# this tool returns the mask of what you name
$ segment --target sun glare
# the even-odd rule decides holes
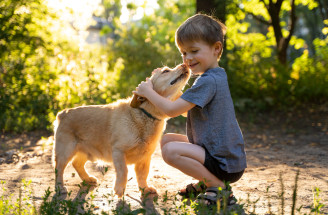
[[[84,29],[90,24],[92,15],[96,11],[100,9],[101,0],[91,0],[93,1],[87,0],[47,0],[48,5],[56,10],[60,14],[61,18],[70,22],[73,23],[74,27],[78,29]],[[159,9],[159,5],[157,4],[157,0],[121,0],[121,6],[122,4],[120,20],[123,24],[130,20],[137,20],[141,19],[145,15],[150,15],[154,13],[155,9]],[[136,6],[136,10],[132,12],[128,10],[127,5],[132,3]]]
[[[62,21],[53,23],[53,30],[57,32],[61,32],[61,34],[66,36],[72,40],[78,41],[81,50],[83,49],[86,42],[88,37],[89,39],[91,34],[87,29],[91,26],[95,25],[95,21],[93,17],[94,14],[100,14],[104,9],[101,4],[101,0],[45,0],[50,8],[55,12]],[[157,0],[121,0],[121,13],[120,20],[123,24],[129,21],[133,21],[141,19],[143,16],[147,15],[148,16],[154,14],[155,10],[159,8],[159,5],[157,4]],[[129,10],[128,7],[129,4],[133,4],[135,6],[135,10]]]
[[[60,17],[60,19],[67,21],[73,24],[73,26],[77,29],[82,30],[87,28],[90,24],[92,20],[92,16],[95,11],[99,10],[100,6],[101,0],[92,0],[94,1],[86,0],[47,0],[48,5],[56,11],[56,12]]]
[[[123,23],[125,23],[130,20],[137,20],[141,19],[144,15],[149,15],[154,14],[155,9],[158,9],[159,7],[158,3],[157,5],[157,0],[121,0],[122,9],[121,12],[120,21]],[[136,9],[135,13],[131,13],[128,9],[127,6],[129,3],[133,3],[136,7]]]

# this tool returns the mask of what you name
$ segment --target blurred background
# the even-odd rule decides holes
[[[150,75],[153,69],[165,65],[174,66],[182,62],[181,56],[175,45],[174,38],[175,30],[187,18],[201,11],[215,16],[228,26],[224,53],[219,65],[227,70],[231,92],[237,112],[290,111],[301,108],[323,107],[328,105],[328,2],[323,0],[163,0],[3,0],[0,3],[0,132],[22,132],[40,129],[51,130],[57,112],[65,108],[83,105],[105,104],[131,95],[137,84]]]

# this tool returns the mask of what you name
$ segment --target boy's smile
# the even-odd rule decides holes
[[[185,42],[184,44],[179,47],[180,53],[182,54],[183,60],[183,61],[192,72],[194,74],[200,74],[204,73],[207,69],[218,67],[218,65],[217,58],[222,46],[220,42],[215,43],[214,45],[210,45],[205,42],[200,40],[200,41],[189,42]]]

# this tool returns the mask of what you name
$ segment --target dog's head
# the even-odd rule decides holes
[[[173,101],[180,97],[182,93],[181,91],[184,87],[190,77],[190,73],[186,66],[183,64],[181,64],[172,69],[168,67],[164,67],[155,71],[152,75],[150,79],[151,79],[153,85],[153,89],[160,95]],[[130,106],[136,108],[140,106],[145,100],[145,98],[134,95],[134,96],[130,104]]]

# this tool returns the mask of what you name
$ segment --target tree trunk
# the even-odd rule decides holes
[[[291,38],[294,32],[296,23],[295,6],[295,0],[291,0],[291,8],[289,20],[288,25],[289,23],[288,31],[289,29],[289,33],[287,37],[284,37],[282,33],[282,29],[280,23],[280,12],[283,1],[284,0],[277,0],[275,3],[271,0],[270,0],[268,5],[266,5],[266,7],[271,18],[271,25],[273,26],[276,42],[276,46],[278,58],[280,63],[284,65],[288,64],[287,63],[287,51],[289,44]]]
[[[316,0],[319,6],[318,6],[320,14],[321,14],[322,20],[324,20],[328,19],[328,2],[325,0]]]

